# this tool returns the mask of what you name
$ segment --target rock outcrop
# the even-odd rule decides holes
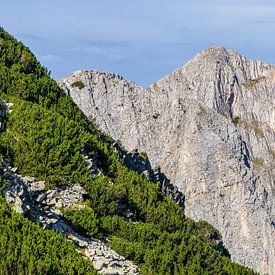
[[[3,131],[3,127],[4,125],[3,126],[4,122],[3,124],[5,113],[5,103],[1,98],[0,101],[0,131]]]
[[[5,125],[6,113],[10,113],[11,112],[11,108],[13,105],[12,103],[8,103],[4,100],[0,98],[0,132],[5,130]]]
[[[105,244],[103,241],[92,238],[87,238],[80,235],[71,228],[63,219],[61,210],[71,208],[77,209],[86,208],[82,203],[87,195],[83,187],[77,184],[70,187],[47,189],[45,187],[45,182],[41,181],[36,182],[34,177],[24,177],[16,173],[17,168],[12,168],[4,163],[0,175],[7,183],[3,190],[3,194],[12,209],[21,214],[25,214],[35,222],[39,224],[45,229],[54,229],[64,235],[67,239],[75,244],[77,251],[81,254],[88,260],[92,261],[95,269],[101,274],[117,275],[130,274],[139,274],[139,268],[131,262],[121,256]]]
[[[105,132],[121,143],[129,152],[137,149],[141,152],[145,152],[153,170],[159,169],[185,196],[184,206],[186,214],[196,220],[206,220],[220,231],[233,260],[248,266],[262,273],[274,274],[275,266],[275,160],[275,66],[256,61],[252,61],[231,50],[216,46],[201,52],[185,65],[145,89],[115,74],[93,71],[78,71],[61,80],[59,84],[73,99],[83,112]],[[80,82],[82,85],[73,85]]]

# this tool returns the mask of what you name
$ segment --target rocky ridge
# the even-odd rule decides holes
[[[146,152],[152,170],[159,170],[184,196],[184,205],[186,214],[196,220],[206,220],[221,232],[225,244],[231,255],[232,260],[248,266],[262,273],[274,274],[275,266],[275,209],[274,205],[275,189],[275,161],[275,66],[256,61],[252,61],[231,50],[227,50],[222,47],[214,46],[198,54],[185,65],[145,89],[115,74],[93,71],[78,71],[61,80],[59,84],[73,99],[83,112],[105,132],[121,143],[129,151]],[[78,82],[84,84],[78,87],[73,84]]]
[[[125,274],[139,274],[139,268],[107,246],[104,242],[93,238],[87,238],[80,235],[71,228],[62,218],[62,214],[61,209],[73,208],[77,209],[86,208],[82,203],[87,195],[85,190],[80,185],[76,185],[65,188],[60,188],[56,187],[52,189],[45,189],[45,181],[35,181],[35,178],[28,176],[24,177],[16,173],[17,169],[4,164],[1,177],[8,183],[3,190],[6,200],[13,210],[21,214],[27,215],[30,219],[39,224],[45,229],[52,229],[56,230],[65,236],[70,241],[74,243],[78,252],[83,255],[86,259],[92,261],[95,269],[101,274],[108,274],[112,275]]]

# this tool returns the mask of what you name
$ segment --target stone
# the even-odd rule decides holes
[[[153,170],[158,170],[171,184],[176,186],[182,195],[177,195],[178,204],[185,208],[186,215],[196,220],[206,220],[221,232],[225,246],[229,250],[232,260],[250,267],[262,273],[272,273],[275,269],[275,198],[275,165],[275,66],[250,60],[231,50],[218,46],[214,46],[198,54],[184,66],[177,69],[145,89],[117,75],[98,71],[78,71],[58,82],[60,86],[70,96],[87,117],[93,117],[100,129],[120,142],[128,152],[146,152],[147,157]],[[163,192],[175,200],[174,192],[166,182],[160,182]],[[78,80],[83,82],[85,86],[80,93],[70,85]],[[144,165],[135,158],[137,153],[133,153],[131,164],[138,166],[142,172]],[[123,154],[125,161],[128,154]]]
[[[73,185],[71,189],[79,194],[86,194],[87,193],[85,189],[80,185],[78,184],[74,184],[76,185]]]
[[[45,192],[38,194],[35,199],[36,201],[40,203],[44,200],[45,200],[46,196],[47,198],[47,193]]]
[[[47,195],[47,199],[51,200],[52,199],[56,196],[58,192],[56,191],[58,190],[48,190],[46,194]]]
[[[24,179],[24,180],[31,183],[35,180],[35,177],[30,176],[26,176],[22,178]]]
[[[36,182],[32,182],[30,188],[32,191],[41,191],[45,190],[45,181],[38,181]]]
[[[13,176],[13,181],[11,181],[7,180],[8,183],[6,187],[4,188],[3,193],[5,197],[7,202],[11,207],[13,210],[21,214],[26,214],[30,209],[30,203],[29,198],[30,198],[26,189],[26,188],[22,182],[15,182]],[[15,183],[13,183],[14,180]]]
[[[24,198],[23,201],[20,197],[9,192],[8,191],[5,195],[7,201],[10,205],[12,209],[18,213],[23,214],[27,213],[30,209],[28,202],[29,201],[24,201]]]
[[[53,224],[57,223],[58,221],[58,219],[52,218],[48,220],[50,221],[49,222]]]
[[[117,267],[121,268],[122,267],[121,263],[117,260],[114,260],[110,263],[110,267],[114,267],[112,268]]]
[[[62,220],[62,212],[55,207],[60,204],[66,207],[70,206],[76,208],[83,195],[87,193],[85,189],[78,184],[68,188],[57,188],[48,190],[44,190],[45,182],[33,182],[33,179],[19,175],[9,169],[6,169],[5,181],[9,184],[4,188],[3,193],[7,202],[11,206],[13,210],[21,214],[24,214],[30,211],[30,216],[34,219],[33,220],[41,225],[43,229],[52,229],[56,230],[65,236],[67,239],[75,244],[76,248],[84,257],[93,262],[94,267],[101,273],[105,274],[104,270],[108,270],[114,274],[125,274],[125,267],[130,271],[126,274],[132,274],[130,270],[138,270],[138,267],[126,260],[99,240],[92,238],[86,238],[73,231],[73,229]]]
[[[97,259],[96,262],[95,260],[93,264],[94,268],[100,271],[103,267],[107,267],[108,265],[106,263],[104,258],[102,259]]]

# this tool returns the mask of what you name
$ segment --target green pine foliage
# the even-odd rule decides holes
[[[83,82],[81,81],[77,81],[73,83],[72,82],[71,86],[80,89],[78,90],[82,90],[85,86]]]
[[[19,168],[20,173],[37,177],[37,179],[46,180],[49,186],[79,183],[86,189],[90,196],[85,209],[76,211],[71,209],[64,210],[65,219],[80,233],[92,237],[107,237],[113,241],[109,244],[117,251],[140,266],[144,274],[254,274],[251,270],[231,262],[229,257],[224,257],[215,249],[216,241],[209,236],[219,234],[215,229],[206,223],[196,223],[186,218],[182,209],[174,202],[164,196],[157,185],[125,167],[123,161],[112,148],[111,139],[98,131],[79,110],[72,101],[57,85],[28,49],[0,28],[0,97],[14,104],[12,111],[5,122],[7,131],[0,135],[0,153],[14,166]],[[34,228],[37,232],[37,242],[47,242],[47,249],[41,255],[41,263],[48,263],[47,252],[58,246],[63,247],[62,261],[69,261],[72,251],[61,241],[54,241],[55,235],[51,232],[45,232],[16,214],[9,212],[12,220],[20,219],[32,229],[23,231],[20,224],[9,234],[17,236],[21,230],[20,234],[28,236]],[[83,150],[91,156],[97,155],[99,169],[102,173],[94,178],[90,175],[85,163],[81,156]],[[31,256],[25,259],[26,266],[20,264],[20,271],[31,274],[33,270],[31,266],[32,260]],[[9,262],[14,263],[18,260],[17,254],[12,254],[3,260],[4,268],[10,268]],[[132,212],[132,222],[128,222],[121,208],[122,204]],[[12,242],[10,246],[16,251],[22,251],[22,243]],[[46,271],[58,273],[53,262]],[[5,241],[1,239],[0,255],[4,251]],[[4,231],[4,221],[8,216],[3,214],[0,219]],[[56,250],[52,260],[56,257],[60,260],[60,255]],[[75,256],[75,261],[71,260],[71,265],[81,260]],[[84,263],[79,274],[87,270]],[[36,253],[32,254],[37,260]]]
[[[73,244],[65,240],[65,238],[60,234],[53,231],[44,230],[21,215],[11,211],[4,198],[0,195],[0,274],[66,274],[96,274],[91,263],[83,259],[76,251]],[[0,180],[0,191],[3,186],[4,182]]]
[[[7,126],[9,130],[2,135],[0,139],[3,152],[12,162],[14,166],[18,167],[23,174],[31,174],[37,176],[38,178],[45,179],[53,185],[67,185],[78,181],[82,183],[90,176],[84,160],[81,156],[82,144],[85,144],[89,139],[89,133],[84,130],[82,126],[74,121],[35,103],[32,103],[14,98],[9,98],[14,104]]]

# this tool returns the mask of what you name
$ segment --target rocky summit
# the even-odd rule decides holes
[[[59,84],[85,114],[105,132],[121,143],[126,150],[131,151],[136,150],[147,157],[153,170],[159,170],[184,196],[185,213],[194,220],[206,220],[221,232],[225,246],[229,250],[232,260],[248,266],[261,273],[275,274],[275,160],[275,66],[256,61],[252,61],[231,50],[218,46],[214,46],[198,54],[184,66],[177,69],[146,89],[124,79],[119,75],[95,71],[78,71],[61,80]]]

